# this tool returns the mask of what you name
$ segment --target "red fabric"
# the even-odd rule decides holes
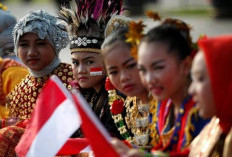
[[[72,155],[77,154],[82,150],[89,145],[89,143],[87,139],[83,138],[78,138],[72,139],[70,138],[60,150],[57,155]]]
[[[225,132],[227,133],[232,125],[232,35],[226,35],[224,36],[220,36],[212,38],[204,39],[199,41],[199,47],[202,49],[205,56],[206,62],[207,67],[209,72],[214,100],[217,111],[216,115],[220,120],[220,125],[224,131]]]
[[[80,95],[74,94],[73,96],[75,101],[82,120],[82,124],[81,127],[86,138],[88,139],[95,156],[98,157],[108,156],[113,157],[119,157],[119,156],[112,146],[110,144],[107,138],[107,134],[109,139],[110,138],[106,131],[103,127],[101,129],[101,125],[99,121],[98,123],[98,119],[92,112],[91,114],[91,109],[87,108],[89,106],[88,105],[85,101]]]

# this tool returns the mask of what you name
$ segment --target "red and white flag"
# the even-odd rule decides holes
[[[103,68],[101,67],[97,67],[99,68],[90,68],[90,76],[101,76],[103,73]]]
[[[55,156],[60,149],[71,135],[79,128],[81,124],[81,120],[79,114],[73,101],[72,96],[63,85],[61,81],[60,81],[58,77],[52,76],[48,81],[42,90],[36,102],[36,105],[30,121],[27,127],[16,148],[16,152],[19,157],[51,157]]]
[[[81,93],[74,92],[73,97],[78,109],[78,113],[79,112],[83,123],[82,123],[81,127],[84,134],[85,138],[87,138],[89,142],[95,156],[96,157],[104,157],[102,156],[111,157],[119,157],[119,155],[110,144],[111,137],[107,131],[93,112],[89,105],[88,105],[86,101],[80,94]]]
[[[100,157],[104,156],[119,157],[119,156],[109,143],[110,136],[91,109],[83,97],[79,93],[75,93],[71,95],[61,82],[58,77],[52,76],[48,81],[42,90],[37,100],[35,109],[30,121],[21,139],[16,148],[16,152],[19,157],[54,157],[60,149],[60,152],[70,151],[70,147],[73,151],[76,147],[78,153],[81,149],[86,147],[90,144],[95,156]],[[84,134],[86,139],[78,140],[73,140],[69,138],[81,125]],[[60,153],[64,155],[66,154]]]

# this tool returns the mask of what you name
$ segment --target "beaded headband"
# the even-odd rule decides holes
[[[122,11],[122,0],[76,0],[71,2],[76,4],[71,8],[62,7],[60,14],[60,18],[66,22],[66,28],[69,34],[70,46],[71,53],[76,52],[90,52],[101,53],[101,46],[104,40],[104,33],[107,23],[112,15],[119,15]]]

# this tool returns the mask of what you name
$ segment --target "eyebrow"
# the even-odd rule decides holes
[[[22,39],[18,42],[27,42],[31,40],[26,39]],[[41,39],[39,38],[34,41],[47,41],[45,39]]]
[[[88,57],[87,57],[82,60],[87,60],[92,58],[96,58],[92,56]],[[71,57],[71,60],[76,60],[74,61],[79,60],[73,57]]]
[[[133,58],[132,57],[128,59],[124,62],[121,64],[124,66],[129,62],[135,59]]]
[[[92,56],[88,56],[90,57],[83,58],[83,60],[88,60],[89,59],[96,58]]]
[[[124,66],[129,62],[132,60],[134,60],[132,57],[128,59],[124,62],[121,64]],[[108,70],[113,70],[118,68],[115,66],[110,67]]]
[[[164,59],[160,59],[162,60],[154,61],[151,66],[155,66],[160,63],[164,62]]]

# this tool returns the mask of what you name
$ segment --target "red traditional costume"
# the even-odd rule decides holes
[[[199,156],[200,157],[218,156],[222,156],[226,136],[231,129],[232,125],[232,74],[231,70],[232,64],[232,35],[225,36],[221,36],[207,39],[200,40],[199,45],[203,52],[206,60],[206,65],[208,70],[211,83],[214,102],[216,109],[216,115],[206,127],[202,131],[199,135],[193,142],[191,146],[190,156],[193,157]]]
[[[55,53],[53,60],[47,65],[42,68],[38,71],[34,71],[28,67],[30,74],[27,75],[26,78],[21,81],[7,97],[6,100],[7,105],[10,109],[10,118],[0,121],[1,126],[0,133],[0,156],[6,157],[11,156],[15,156],[15,152],[14,149],[23,133],[28,121],[35,106],[36,100],[42,88],[48,79],[52,75],[56,75],[62,80],[64,85],[69,89],[71,89],[69,83],[73,78],[71,65],[67,64],[61,63],[58,57],[60,50],[66,47],[68,43],[68,36],[67,32],[63,30],[64,26],[60,23],[59,23],[57,18],[53,16],[42,10],[31,12],[22,18],[15,26],[13,31],[13,35],[15,47],[15,52],[16,56],[18,52],[19,41],[23,34],[30,33],[35,33],[41,40],[45,39],[55,48],[51,51],[47,51],[47,53]],[[36,49],[39,56],[40,51]],[[44,61],[42,57],[40,60]]]
[[[32,112],[35,106],[35,103],[38,96],[42,88],[47,81],[49,77],[53,75],[57,75],[63,82],[64,86],[68,88],[69,89],[71,89],[71,85],[68,84],[73,80],[73,77],[71,65],[63,63],[61,63],[58,67],[54,69],[51,73],[42,77],[35,77],[31,75],[27,75],[25,79],[23,79],[21,83],[8,95],[8,100],[7,98],[8,105],[10,108],[10,117],[17,117],[23,119],[24,119],[30,118]]]

